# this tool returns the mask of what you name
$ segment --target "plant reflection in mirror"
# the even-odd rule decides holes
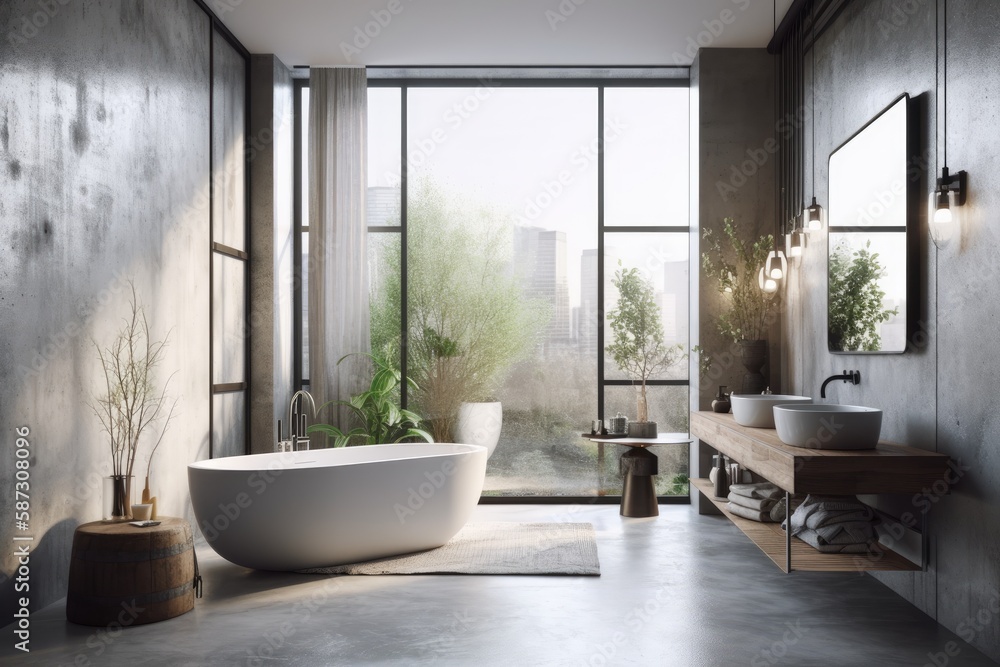
[[[878,282],[886,272],[879,260],[879,255],[870,251],[870,240],[862,248],[852,251],[849,245],[842,242],[831,251],[829,262],[829,350],[834,351],[879,351],[881,347],[880,325],[899,313],[898,308],[889,309],[884,307],[885,293]]]

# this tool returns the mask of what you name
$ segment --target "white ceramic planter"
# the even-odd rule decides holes
[[[455,439],[458,443],[478,445],[487,448],[487,457],[491,457],[498,443],[502,427],[502,404],[498,402],[472,403],[465,402],[460,405],[455,430]]]

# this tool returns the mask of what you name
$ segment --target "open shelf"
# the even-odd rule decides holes
[[[874,553],[862,554],[823,554],[794,536],[791,543],[791,556],[792,570],[827,572],[897,571],[903,570],[918,571],[921,567],[880,544]],[[708,479],[698,478],[689,481],[730,520],[781,569],[786,573],[786,536],[779,523],[756,522],[733,515],[726,510],[727,501],[714,498],[714,487]]]

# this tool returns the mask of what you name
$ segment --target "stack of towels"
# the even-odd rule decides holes
[[[784,499],[784,491],[770,482],[748,484],[731,484],[729,490],[727,510],[734,515],[751,520],[761,522],[774,522],[781,521],[785,518]]]
[[[830,496],[808,495],[790,518],[792,534],[823,553],[867,553],[879,539],[875,527],[879,521],[872,508],[862,503],[855,496]]]

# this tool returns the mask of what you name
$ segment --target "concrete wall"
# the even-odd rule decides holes
[[[154,337],[171,336],[159,377],[174,373],[169,394],[180,398],[177,417],[155,457],[152,484],[163,514],[191,518],[185,465],[208,455],[209,421],[210,62],[210,21],[206,13],[190,0],[107,0],[52,4],[52,17],[43,13],[35,0],[11,0],[0,4],[0,210],[0,423],[5,461],[0,467],[0,544],[0,613],[9,619],[14,606],[13,574],[14,428],[30,428],[30,528],[17,534],[31,536],[30,607],[34,611],[65,595],[72,536],[76,525],[101,518],[101,477],[111,472],[107,440],[85,402],[99,386],[99,366],[92,339],[106,345],[117,330],[128,304],[123,282],[131,277],[145,306]],[[150,442],[143,444],[136,462],[144,471]]]
[[[775,233],[775,185],[777,161],[772,154],[760,164],[752,161],[751,154],[757,154],[776,137],[774,110],[774,60],[762,49],[701,49],[691,68],[692,128],[692,187],[691,260],[698,268],[693,287],[691,345],[699,345],[713,357],[713,368],[708,374],[700,374],[696,362],[692,362],[692,410],[707,410],[720,384],[739,392],[745,370],[739,360],[739,348],[719,333],[717,321],[725,306],[723,295],[718,292],[716,280],[707,278],[701,266],[701,233],[708,228],[720,235],[724,218],[732,216],[745,241],[751,241],[763,234]],[[776,323],[770,337],[771,348],[769,373],[772,390],[780,390],[779,356],[780,330]],[[704,445],[692,447],[691,476],[707,476],[712,450]],[[714,507],[696,492],[702,511],[715,513]]]
[[[826,342],[826,238],[811,242],[789,292],[793,299],[785,324],[790,391],[816,396],[823,378],[849,367],[862,372],[862,385],[831,384],[830,401],[876,406],[884,410],[883,438],[946,453],[969,468],[953,486],[942,480],[937,492],[949,487],[949,494],[869,499],[898,518],[908,511],[917,521],[925,515],[928,521],[929,557],[926,572],[878,574],[878,578],[934,618],[995,659],[1000,659],[1000,620],[996,612],[1000,589],[1000,422],[993,398],[995,380],[1000,374],[1000,348],[990,342],[998,322],[1000,247],[995,212],[1000,206],[1000,137],[996,130],[1000,114],[996,102],[1000,94],[1000,15],[993,0],[965,0],[948,4],[948,167],[969,171],[971,191],[960,241],[938,251],[927,239],[926,211],[919,210],[919,276],[919,329],[905,355],[830,355]],[[912,158],[917,165],[930,153],[930,173],[921,173],[916,184],[922,194],[931,190],[933,173],[944,164],[934,162],[936,110],[944,107],[935,80],[935,3],[875,0],[851,3],[817,44],[816,193],[821,204],[827,205],[827,166],[828,154],[901,93],[909,92],[923,112],[919,151]],[[806,165],[810,164],[812,138],[806,135]],[[807,168],[806,192],[813,189]]]
[[[254,344],[251,350],[251,453],[264,453],[274,450],[276,420],[281,419],[287,433],[287,410],[293,387],[293,310],[292,306],[293,246],[293,85],[290,70],[274,55],[253,55],[250,62],[251,74],[250,130],[251,214],[250,319]]]

